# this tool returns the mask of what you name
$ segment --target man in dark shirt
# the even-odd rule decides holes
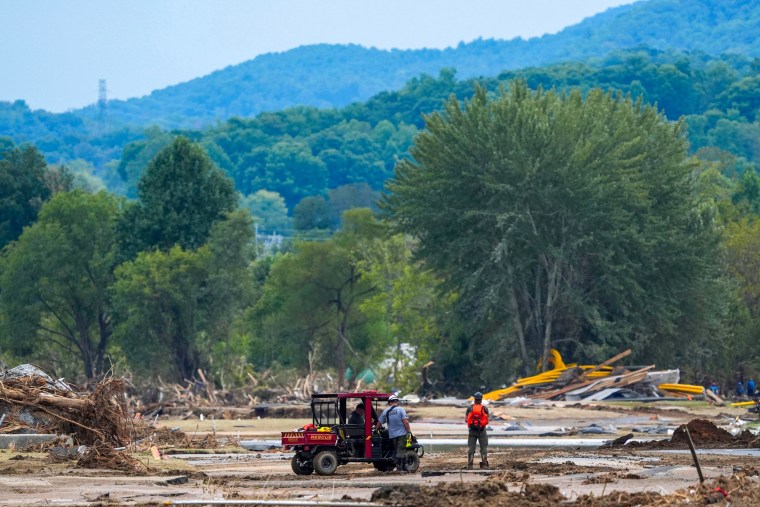
[[[364,425],[365,419],[365,409],[363,403],[359,403],[349,417],[348,422],[349,425]]]

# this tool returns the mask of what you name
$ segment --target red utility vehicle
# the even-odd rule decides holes
[[[308,475],[315,471],[320,475],[333,475],[338,466],[353,462],[372,463],[375,468],[381,471],[391,471],[395,466],[395,450],[386,430],[372,431],[378,416],[386,406],[387,401],[391,394],[371,391],[353,393],[313,394],[311,401],[313,419],[312,424],[296,431],[282,432],[281,442],[285,449],[296,451],[291,463],[293,471],[299,475]],[[404,457],[408,471],[415,472],[419,466],[420,458],[424,453],[424,447],[413,438],[408,444]],[[348,415],[360,401],[365,405],[365,419],[363,424],[348,424]]]

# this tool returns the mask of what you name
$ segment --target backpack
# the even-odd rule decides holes
[[[474,404],[471,411],[467,414],[467,423],[469,428],[475,430],[479,431],[484,429],[488,424],[489,420],[488,415],[483,405],[479,404]]]

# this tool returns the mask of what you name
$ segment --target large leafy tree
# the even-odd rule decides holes
[[[717,244],[708,217],[694,213],[682,124],[668,122],[652,107],[594,89],[584,97],[578,90],[567,94],[532,90],[517,81],[493,100],[480,88],[471,100],[461,103],[452,98],[442,112],[426,117],[427,130],[419,135],[412,150],[413,159],[398,164],[385,205],[401,230],[419,237],[419,254],[461,298],[461,311],[481,323],[480,332],[501,335],[500,354],[486,354],[490,363],[516,349],[525,371],[545,357],[550,347],[559,346],[579,357],[598,359],[633,342],[641,360],[659,353],[667,355],[667,344],[678,338],[696,338],[709,314],[710,261]]]
[[[115,311],[119,321],[116,330],[116,339],[126,354],[133,369],[143,375],[162,375],[181,382],[184,378],[193,378],[196,368],[203,366],[203,358],[197,343],[198,334],[202,328],[200,304],[202,297],[202,283],[205,278],[204,265],[208,254],[208,250],[188,251],[176,246],[167,251],[146,251],[139,254],[136,259],[122,264],[117,270],[117,280],[113,287]]]
[[[18,238],[24,227],[33,223],[44,201],[48,199],[51,193],[45,182],[45,174],[47,166],[41,153],[34,146],[20,147],[15,147],[9,140],[0,138],[0,249],[9,242]]]
[[[395,386],[407,391],[430,386],[421,386],[418,375],[422,366],[433,358],[441,343],[442,331],[439,327],[439,316],[448,309],[448,299],[436,297],[437,281],[431,272],[412,259],[413,244],[405,236],[398,234],[387,238],[379,237],[366,241],[362,247],[362,260],[359,265],[366,282],[379,287],[361,302],[360,309],[376,327],[376,341],[389,346],[385,351],[386,364],[390,365],[387,377],[392,378]],[[364,210],[356,210],[348,213],[356,213]]]
[[[241,206],[247,209],[253,217],[257,226],[266,231],[282,231],[290,228],[290,220],[284,198],[276,192],[272,192],[265,190],[260,190],[241,199]]]
[[[732,361],[725,366],[732,369],[726,372],[733,373],[733,368],[746,366],[754,362],[754,369],[757,371],[759,354],[755,345],[760,322],[760,224],[755,217],[754,221],[746,219],[727,225],[725,241],[727,268],[742,304],[737,306],[736,316],[733,320],[735,338],[727,344],[728,355]]]
[[[297,242],[294,252],[283,255],[274,262],[256,309],[256,320],[261,341],[255,344],[255,354],[265,357],[276,356],[290,365],[304,368],[309,360],[311,367],[315,364],[335,368],[339,373],[339,382],[346,388],[344,374],[349,366],[355,372],[371,365],[371,355],[378,350],[366,327],[366,318],[360,310],[361,302],[378,289],[362,272],[358,246],[362,240],[376,234],[377,230],[373,223],[369,223],[366,215],[360,213],[351,218],[345,228],[331,239],[323,242]]]
[[[0,299],[6,328],[3,334],[9,348],[21,354],[32,354],[38,351],[56,349],[61,353],[48,356],[79,360],[82,372],[89,379],[103,374],[105,356],[112,332],[112,324],[109,293],[115,265],[115,226],[120,213],[119,199],[104,192],[94,195],[76,191],[56,194],[41,210],[37,222],[27,228],[17,241],[9,246],[2,261]],[[71,374],[73,369],[65,365],[60,365]]]
[[[213,226],[207,243],[197,250],[184,250],[177,245],[166,251],[144,251],[137,258],[118,267],[113,288],[115,311],[119,321],[115,331],[115,337],[124,351],[133,369],[147,376],[163,375],[178,381],[193,377],[198,368],[215,367],[215,372],[223,376],[225,367],[231,363],[233,324],[248,300],[249,280],[249,263],[252,258],[252,231],[250,214],[239,210]],[[212,357],[216,359],[216,364],[212,364]]]
[[[201,147],[181,135],[158,154],[148,166],[138,184],[139,201],[126,211],[123,223],[125,247],[130,257],[140,251],[153,248],[167,250],[176,244],[185,249],[196,249],[206,242],[213,224],[223,218],[225,213],[233,211],[237,204],[237,196],[232,183],[219,169],[215,167]]]

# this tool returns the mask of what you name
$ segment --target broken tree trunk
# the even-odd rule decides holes
[[[25,405],[30,405],[43,404],[59,408],[81,410],[93,406],[87,399],[73,398],[51,394],[43,392],[33,393],[12,388],[6,386],[0,381],[0,397],[18,402]]]

